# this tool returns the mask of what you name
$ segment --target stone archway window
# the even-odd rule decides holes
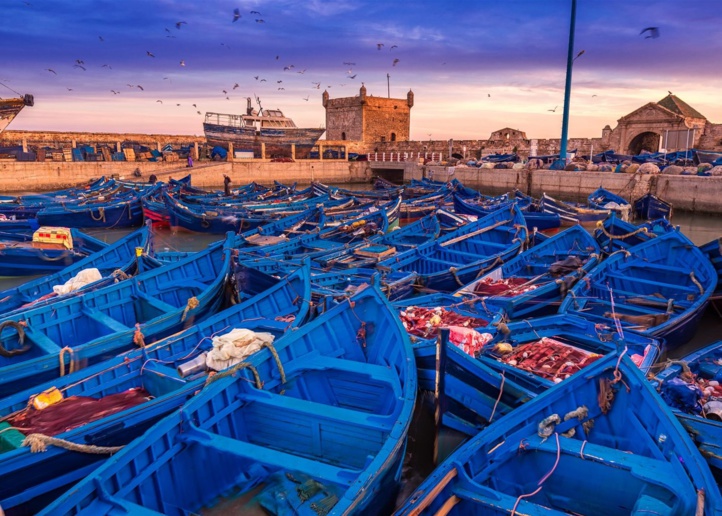
[[[648,152],[653,153],[659,151],[660,139],[660,134],[650,131],[646,131],[637,135],[629,142],[628,153],[632,155],[637,155],[643,152]]]
[[[396,141],[396,133],[394,133],[392,132],[390,136],[390,141]]]

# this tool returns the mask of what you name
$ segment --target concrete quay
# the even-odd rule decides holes
[[[200,161],[191,169],[178,162],[21,162],[13,160],[0,160],[0,193],[52,190],[80,185],[101,176],[122,178],[128,180],[147,181],[152,173],[161,181],[192,173],[192,184],[201,187],[217,187],[223,184],[223,176],[228,174],[234,187],[254,181],[266,185],[272,185],[274,180],[288,184],[295,182],[307,184],[314,180],[326,183],[349,183],[370,184],[373,178],[378,175],[394,180],[408,181],[425,177],[440,180],[455,178],[467,185],[488,194],[498,194],[517,189],[536,197],[544,193],[559,199],[583,202],[592,191],[601,186],[631,201],[649,192],[672,203],[677,210],[722,214],[722,177],[633,174],[616,174],[610,172],[496,169],[433,166],[407,162],[355,162],[326,160],[300,160],[289,163],[254,160],[214,161]],[[141,178],[134,175],[135,169],[140,170]]]

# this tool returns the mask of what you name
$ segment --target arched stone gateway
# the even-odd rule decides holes
[[[633,155],[638,155],[644,151],[652,153],[657,152],[660,147],[660,134],[650,131],[645,131],[633,137],[629,144],[629,148],[627,149],[627,153]]]

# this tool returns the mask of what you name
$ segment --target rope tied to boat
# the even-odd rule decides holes
[[[205,387],[216,381],[223,378],[234,375],[238,371],[244,369],[248,369],[252,372],[255,381],[255,385],[259,390],[263,388],[263,384],[257,370],[253,364],[244,361],[239,363],[232,367],[222,372],[214,374],[209,376],[205,383]]]
[[[68,374],[72,374],[76,369],[76,364],[74,355],[74,351],[70,346],[65,346],[60,350],[59,355],[59,374],[61,377],[66,375],[65,368],[65,354],[68,353],[70,358],[69,359],[69,363]]]
[[[503,264],[503,260],[501,256],[497,256],[495,260],[489,266],[485,268],[481,268],[478,272],[476,276],[476,278],[478,278],[485,274],[489,271],[496,267],[498,265]]]
[[[355,305],[355,301],[349,299],[349,303],[352,313],[360,323],[360,326],[357,332],[356,338],[363,348],[366,348],[367,343],[366,340],[367,335],[366,328],[366,321],[363,321],[356,313],[354,309]]]
[[[503,370],[501,373],[501,383],[499,389],[499,393],[495,403],[491,414],[488,420],[488,424],[491,424],[493,420],[498,404],[500,401],[503,394],[504,387],[505,383],[505,374]]]
[[[29,341],[26,345],[25,342],[25,328],[27,325],[26,321],[15,321],[10,320],[0,323],[0,335],[5,327],[10,326],[14,327],[17,333],[18,343],[21,347],[17,349],[8,350],[4,347],[1,336],[0,339],[0,356],[10,358],[25,353],[31,349],[32,345]]]
[[[699,289],[700,295],[704,294],[704,288],[701,284],[696,278],[693,271],[692,272],[691,270],[689,275],[691,280],[697,287]]]
[[[137,346],[143,349],[146,345],[144,341],[144,336],[140,328],[140,323],[136,323],[133,338],[133,343]]]
[[[463,287],[464,285],[460,280],[457,274],[458,269],[457,268],[453,266],[449,268],[449,271],[452,275],[457,283],[460,287]]]
[[[645,233],[652,237],[658,236],[654,233],[649,233],[648,228],[646,227],[640,227],[635,230],[628,233],[619,235],[615,235],[611,233],[604,227],[604,223],[601,220],[597,222],[597,226],[605,236],[612,240],[623,240],[630,237],[634,236],[640,233]]]
[[[102,207],[98,207],[97,212],[98,210],[98,216],[94,215],[93,211],[91,208],[90,213],[91,218],[95,221],[99,221],[106,222],[105,212],[105,208],[101,206]]]
[[[112,447],[81,444],[62,439],[57,438],[43,434],[33,433],[26,436],[22,443],[23,446],[29,446],[31,453],[46,452],[48,445],[59,447],[71,451],[92,454],[112,454],[121,450],[124,446],[116,446]]]
[[[557,447],[556,452],[556,458],[555,462],[550,471],[543,476],[538,483],[537,489],[530,493],[522,494],[518,496],[514,505],[511,511],[511,516],[515,516],[518,505],[523,498],[527,498],[535,495],[541,491],[543,484],[553,473],[556,469],[559,463],[561,454],[561,448],[559,440],[559,434],[555,432],[554,435],[556,439],[556,443]]]
[[[563,421],[567,421],[573,418],[577,418],[581,423],[588,416],[589,412],[588,408],[583,405],[573,410],[564,415]],[[570,438],[574,436],[576,432],[575,428],[571,427],[567,432],[562,433],[563,436]]]
[[[276,363],[281,377],[281,383],[284,384],[286,383],[286,377],[284,368],[279,355],[277,351],[271,342],[266,342],[264,341],[261,345],[262,348],[268,348]]]
[[[552,435],[557,424],[561,423],[561,419],[559,415],[555,413],[543,419],[538,425],[537,432],[538,436],[545,440]]]
[[[130,278],[130,277],[126,272],[121,269],[117,269],[112,272],[111,276],[115,278],[116,281],[122,281]]]
[[[194,296],[190,298],[189,298],[187,302],[187,304],[182,314],[181,321],[181,322],[185,321],[187,315],[189,311],[194,309],[198,307],[199,303],[198,299]]]

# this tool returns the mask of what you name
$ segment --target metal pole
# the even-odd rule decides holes
[[[387,95],[389,99],[390,97],[390,75],[391,74],[387,73]]]
[[[572,70],[574,46],[575,25],[576,11],[576,0],[572,0],[571,18],[570,27],[566,74],[565,91],[563,113],[563,119],[561,139],[560,158],[566,165],[567,151],[568,125]]]
[[[449,336],[450,330],[447,328],[441,328],[437,339],[436,362],[436,378],[435,393],[436,397],[435,416],[435,432],[433,462],[435,465],[439,465],[439,441],[443,420],[443,415],[446,409],[447,402],[445,392],[445,381],[447,354],[447,348],[449,341]]]

